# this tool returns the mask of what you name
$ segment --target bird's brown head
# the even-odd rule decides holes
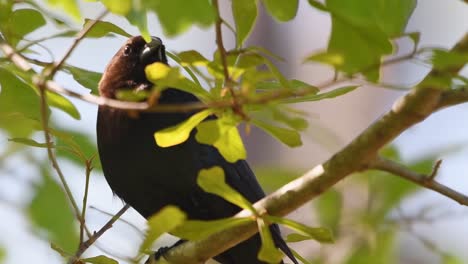
[[[136,36],[127,40],[126,42],[118,51],[107,66],[99,83],[99,91],[101,96],[111,98],[115,98],[117,89],[131,89],[141,85],[150,84],[146,78],[144,70],[146,66],[152,63],[157,62],[167,63],[165,48],[161,40],[157,37],[152,37],[150,42],[148,43],[140,36]]]

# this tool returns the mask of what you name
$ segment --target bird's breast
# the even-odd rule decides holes
[[[171,114],[141,113],[137,116],[130,115],[124,111],[101,107],[98,112],[97,128],[98,148],[104,173],[107,181],[116,194],[129,203],[144,215],[152,214],[163,206],[169,204],[183,205],[178,204],[182,200],[190,200],[181,198],[188,195],[196,188],[196,166],[193,148],[194,141],[192,136],[188,141],[173,147],[163,148],[156,145],[154,138],[154,133],[159,130],[176,124],[184,120],[186,116]]]

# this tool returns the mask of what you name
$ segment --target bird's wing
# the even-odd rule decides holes
[[[263,198],[265,194],[249,165],[245,160],[240,160],[234,163],[227,162],[221,155],[216,148],[207,145],[201,144],[200,149],[203,153],[201,156],[203,167],[208,168],[214,166],[220,166],[223,168],[225,175],[225,179],[227,183],[252,203],[254,203]],[[282,237],[278,225],[275,224],[270,226],[270,230],[272,234],[275,244],[296,264],[298,263],[290,249]],[[235,208],[233,213],[237,213],[241,208]],[[216,208],[211,208],[212,212],[216,211]],[[216,203],[210,203],[210,205],[214,205]]]

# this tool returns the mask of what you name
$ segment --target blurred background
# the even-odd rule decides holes
[[[400,263],[404,264],[431,263],[468,263],[468,209],[434,192],[417,189],[409,183],[374,186],[374,175],[355,175],[340,183],[319,201],[304,206],[290,217],[316,227],[328,223],[336,233],[337,243],[325,246],[311,241],[290,244],[301,254],[320,263]],[[404,92],[368,86],[334,99],[296,105],[297,109],[307,112],[310,126],[302,135],[304,144],[298,148],[290,149],[260,131],[254,130],[244,137],[248,152],[248,158],[268,192],[293,178],[300,176],[338,151],[389,109],[396,98],[400,97]],[[49,242],[40,238],[40,231],[31,226],[26,208],[32,199],[34,186],[41,180],[40,171],[28,163],[29,155],[46,160],[45,149],[29,149],[27,154],[0,157],[0,245],[6,249],[6,264],[26,263],[62,263],[63,259],[50,249]],[[394,144],[402,160],[416,166],[426,160],[444,159],[437,179],[463,193],[468,193],[468,104],[442,110],[400,136]],[[261,10],[255,30],[246,44],[264,47],[284,58],[285,62],[278,62],[278,66],[286,76],[318,85],[334,76],[331,68],[318,64],[302,64],[303,59],[309,54],[326,48],[331,28],[330,16],[313,8],[304,1],[300,1],[299,13],[292,22],[278,24]],[[421,31],[420,46],[451,48],[468,29],[468,6],[457,0],[424,0],[419,2],[407,28],[407,32]],[[86,256],[102,254],[101,250],[125,263],[125,258],[135,256],[146,221],[131,209],[122,217],[126,222],[120,221],[97,242],[97,247],[91,247]],[[87,223],[91,230],[98,230],[110,217],[100,210],[115,214],[124,204],[113,195],[100,171],[94,170],[91,177]],[[125,40],[122,36],[113,38],[84,40],[69,59],[70,64],[101,73],[112,56]],[[165,38],[155,16],[150,18],[149,26],[151,34],[163,37],[167,50],[176,52],[193,49],[210,58],[215,49],[214,30],[194,28],[179,37],[171,39]],[[83,116],[79,122],[58,111],[53,112],[53,121],[59,127],[78,130],[95,140],[96,106],[72,99]],[[384,68],[383,79],[386,83],[410,86],[421,80],[430,69],[420,64],[407,62]],[[394,201],[398,203],[388,208],[389,213],[377,223],[367,220],[374,201],[382,193],[394,193],[392,187],[409,190]],[[81,201],[84,182],[84,169],[66,160],[59,160],[77,201]],[[53,53],[54,58],[60,58],[71,43],[72,39],[54,39],[44,43]],[[104,10],[103,6],[94,2],[82,2],[80,6],[84,17],[94,18]],[[57,75],[57,81],[68,88],[81,93],[89,92],[64,73]],[[132,34],[138,34],[137,29],[118,17],[109,14],[104,19],[120,26]],[[413,47],[411,40],[399,40],[397,54],[407,54]],[[58,30],[50,26],[28,36],[34,39]],[[223,1],[223,17],[232,22],[229,1]],[[225,42],[229,49],[234,46],[234,36],[225,30]],[[0,150],[10,145],[7,135],[0,133]],[[53,59],[43,50],[39,50],[38,58],[47,61]],[[175,239],[168,236],[154,247],[171,244]],[[395,228],[390,239],[382,235]]]

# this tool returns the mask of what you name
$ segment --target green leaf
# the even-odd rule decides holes
[[[304,102],[317,101],[325,99],[329,99],[337,97],[348,93],[355,90],[355,89],[359,87],[360,86],[347,86],[343,87],[337,88],[329,92],[327,92],[316,94],[304,96],[303,97],[291,98],[283,100],[282,102],[287,103],[297,103]]]
[[[7,24],[8,19],[10,18],[13,11],[13,6],[14,2],[10,0],[8,1],[0,1],[0,26],[1,29],[3,25]]]
[[[279,81],[283,88],[290,88],[290,84],[289,82],[276,66],[269,60],[266,58],[265,57],[264,61],[267,66],[278,81]]]
[[[129,37],[133,36],[120,27],[110,22],[103,21],[99,21],[95,22],[95,20],[89,19],[85,19],[85,24],[84,22],[83,28],[87,26],[87,25],[91,23],[95,23],[91,30],[87,33],[86,37],[90,37],[99,38],[104,37],[112,33],[126,37],[131,38]],[[125,1],[123,1],[111,1],[109,2],[121,3]]]
[[[189,50],[182,52],[178,53],[178,56],[180,60],[180,64],[183,66],[187,66],[191,65],[196,66],[206,66],[209,62],[207,58],[206,58],[197,51],[193,50]]]
[[[212,114],[214,110],[208,109],[203,111],[196,113],[186,120],[174,126],[166,128],[162,130],[155,132],[154,136],[157,145],[161,147],[168,147],[180,144],[186,141],[189,136],[191,131],[201,122],[207,117]]]
[[[241,47],[244,42],[251,32],[255,24],[258,15],[257,4],[257,0],[233,0],[231,6],[236,28],[237,47]]]
[[[234,163],[239,160],[246,159],[247,154],[244,145],[236,127],[237,123],[229,118],[224,117],[214,120],[210,120],[200,123],[197,127],[197,132],[195,137],[198,142],[205,144],[212,145],[217,148],[221,155],[229,162]]]
[[[269,215],[267,217],[268,221],[270,221],[282,225],[286,226],[296,231],[301,233],[301,235],[310,237],[308,239],[313,239],[323,243],[330,243],[334,242],[333,236],[330,230],[322,227],[318,228],[313,228],[292,220],[280,217],[277,217]]]
[[[125,101],[129,101],[138,102],[148,98],[148,97],[150,94],[151,93],[145,90],[137,90],[139,89],[133,90],[122,90],[122,89],[117,91],[116,96],[117,99]]]
[[[433,65],[435,69],[442,70],[446,70],[452,68],[461,68],[467,64],[468,62],[468,52],[463,53],[461,52],[444,50],[442,49],[434,49],[433,51],[433,55],[431,60]]]
[[[311,237],[307,235],[304,235],[296,233],[289,233],[286,238],[286,242],[291,243],[304,241],[312,239],[311,238]]]
[[[81,20],[81,16],[77,1],[76,3],[76,0],[46,0],[49,5],[59,7],[62,9],[72,17],[77,22]]]
[[[4,248],[2,247],[0,247],[0,263],[4,263],[2,262],[4,261],[6,256],[6,252]]]
[[[98,84],[101,78],[102,74],[100,73],[81,68],[75,66],[67,65],[63,68],[71,74],[75,81],[76,81],[80,84],[86,88],[90,89],[92,93],[97,95],[98,93]]]
[[[342,66],[345,62],[345,59],[342,54],[338,53],[329,52],[325,51],[325,52],[314,53],[314,54],[308,56],[305,60],[305,62],[318,62],[330,65],[336,67]]]
[[[368,216],[370,221],[370,224],[374,226],[378,225],[384,220],[388,213],[398,205],[401,204],[402,200],[406,198],[411,194],[412,194],[419,189],[418,185],[407,181],[385,172],[377,171],[370,171],[364,174],[369,177],[369,183],[370,195],[373,197],[372,206]]]
[[[75,106],[71,102],[70,100],[59,94],[51,91],[46,91],[47,100],[49,105],[63,111],[71,116],[76,119],[80,119],[80,114]],[[11,73],[7,79],[14,78],[18,81],[14,81],[18,86],[15,87],[16,90],[19,87],[26,87],[34,92],[39,97],[39,92],[36,86],[32,82],[32,75],[35,73],[32,71],[25,72],[17,68],[16,66],[9,65],[4,68]],[[40,120],[40,111],[37,110],[41,109],[38,107],[35,111]],[[6,86],[13,84],[11,83],[6,83],[6,82],[1,85]],[[12,104],[13,103],[17,100],[13,100]]]
[[[372,4],[375,8],[377,17],[376,18],[379,27],[385,32],[387,36],[392,37],[398,36],[403,33],[405,29],[409,19],[415,8],[418,0],[385,0],[383,1],[373,1]]]
[[[121,0],[117,1],[111,0],[101,0],[102,3],[113,13],[124,16],[128,14],[130,11],[132,7],[132,1],[130,0]]]
[[[195,24],[204,27],[210,26],[215,20],[215,11],[209,0],[173,0],[169,1],[165,0],[155,0],[151,1],[147,1],[143,4],[149,9],[156,13],[161,24],[165,35],[170,36],[174,36],[184,32],[190,27]]]
[[[318,197],[314,205],[317,212],[320,224],[323,226],[329,227],[333,232],[337,234],[340,221],[343,204],[343,198],[341,192],[334,189],[330,189]]]
[[[56,153],[58,157],[67,159],[68,160],[79,166],[83,166],[84,162],[92,157],[93,157],[93,168],[101,170],[102,169],[99,158],[98,153],[96,149],[96,144],[91,136],[86,134],[71,130],[64,129],[60,130],[51,129],[51,133],[57,138],[56,143]]]
[[[151,41],[151,37],[148,29],[147,18],[147,13],[146,8],[145,8],[140,4],[135,4],[140,2],[135,1],[135,3],[129,13],[125,16],[130,23],[135,26],[139,29],[141,34],[147,43]],[[113,0],[108,0],[111,1]]]
[[[189,220],[171,232],[171,234],[184,239],[191,240],[200,240],[208,237],[213,234],[229,228],[253,221],[252,218],[238,218],[232,217],[216,220],[205,221],[197,220]]]
[[[318,0],[308,0],[309,4],[313,7],[319,10],[323,11],[328,12],[328,8],[323,4],[322,3],[317,1]]]
[[[16,76],[10,72],[0,67],[0,83],[1,87],[0,94],[0,127],[6,131],[11,135],[15,137],[28,137],[35,129],[34,125],[38,124],[41,117],[39,110],[40,108],[39,100],[36,92]]]
[[[442,257],[442,264],[460,264],[467,263],[458,257],[453,255],[447,254],[443,254]]]
[[[64,250],[57,245],[53,243],[50,243],[50,247],[53,251],[57,252],[61,256],[65,258],[69,258],[70,257],[70,253],[65,252]]]
[[[377,233],[373,244],[356,245],[354,251],[346,262],[343,263],[348,264],[368,264],[375,263],[376,260],[379,260],[379,264],[391,264],[398,263],[398,254],[396,254],[396,232],[392,229]]]
[[[11,138],[7,140],[13,142],[14,142],[22,144],[29,146],[43,148],[47,148],[47,144],[45,143],[40,143],[32,139],[26,138]]]
[[[316,87],[297,79],[292,79],[287,81],[288,83],[287,87],[291,88],[292,89],[301,89],[310,88],[312,93],[312,91],[319,92],[320,90]],[[261,82],[257,84],[257,89],[271,90],[272,89],[280,89],[285,87],[280,83],[276,81],[264,81],[266,82]]]
[[[412,32],[405,34],[413,41],[414,45],[413,51],[414,50],[416,51],[419,45],[420,40],[421,36],[421,32]]]
[[[74,215],[70,207],[69,201],[61,188],[50,176],[47,171],[42,171],[43,178],[41,183],[35,187],[35,193],[33,198],[28,207],[28,212],[31,220],[34,225],[41,233],[46,235],[47,239],[67,252],[73,252],[76,250],[78,243],[78,234]]]
[[[226,184],[225,180],[225,176],[224,172],[222,168],[217,166],[213,167],[208,169],[204,169],[200,170],[198,176],[197,180],[197,184],[206,192],[211,193],[217,195],[230,202],[244,209],[250,210],[252,213],[257,214],[251,203],[238,192],[230,186]]]
[[[263,0],[264,6],[265,4],[266,9],[270,15],[279,21],[284,22],[288,21],[294,18],[296,15],[298,8],[298,0],[290,0],[286,1],[282,0]]]
[[[379,79],[378,71],[380,64],[380,60],[383,55],[390,54],[393,50],[392,45],[386,32],[379,24],[384,24],[379,16],[381,11],[379,5],[384,5],[388,0],[379,1],[367,0],[362,0],[358,6],[354,0],[327,0],[327,6],[332,14],[332,31],[328,47],[328,52],[341,55],[344,59],[344,63],[337,69],[350,74],[363,71],[362,73],[371,81],[375,81]],[[407,0],[391,0],[399,3]],[[356,52],[358,50],[366,50],[366,53]]]
[[[68,114],[75,119],[80,120],[81,116],[79,112],[75,106],[70,100],[59,94],[54,92],[48,91],[46,91],[47,101],[49,105],[63,111],[64,112]]]
[[[41,13],[36,10],[32,9],[17,9],[10,15],[8,29],[7,33],[11,33],[6,35],[11,35],[12,39],[9,40],[14,46],[26,35],[45,25],[46,21]]]
[[[261,247],[258,254],[258,259],[264,261],[268,263],[280,263],[283,257],[283,253],[276,247],[272,238],[269,227],[265,222],[263,218],[257,218],[257,222],[262,243]]]
[[[148,229],[145,236],[144,240],[140,246],[140,252],[145,252],[150,249],[154,241],[162,235],[162,234],[170,232],[180,225],[183,224],[186,219],[186,214],[178,208],[174,206],[168,205],[152,216],[148,220]]]
[[[193,94],[202,100],[206,100],[211,97],[210,93],[205,90],[198,84],[188,79],[179,72],[179,68],[170,67],[165,64],[157,62],[150,65],[146,66],[145,71],[146,76],[150,82],[156,84],[157,88],[162,89],[170,87],[185,91]]]
[[[86,263],[99,264],[118,264],[118,261],[117,261],[113,259],[103,255],[100,255],[98,256],[82,259],[80,260]]]
[[[370,81],[377,81],[379,77],[379,69],[382,56],[390,54],[393,50],[390,38],[402,35],[408,21],[414,9],[416,0],[384,0],[380,1],[368,0],[361,0],[358,5],[355,0],[326,0],[328,10],[332,13],[332,31],[327,51],[331,54],[337,54],[343,58],[343,63],[339,65],[333,64],[336,68],[349,74],[353,74],[360,72],[366,76]],[[366,50],[366,53],[355,52],[359,50]]]
[[[302,131],[308,128],[308,123],[306,119],[296,116],[291,116],[287,114],[285,109],[272,108],[271,110],[273,118],[276,121],[283,123],[289,127],[295,130]]]
[[[300,135],[297,131],[272,125],[257,119],[252,119],[251,122],[256,126],[260,128],[266,132],[279,140],[285,144],[291,147],[297,147],[302,145],[302,143]]]

